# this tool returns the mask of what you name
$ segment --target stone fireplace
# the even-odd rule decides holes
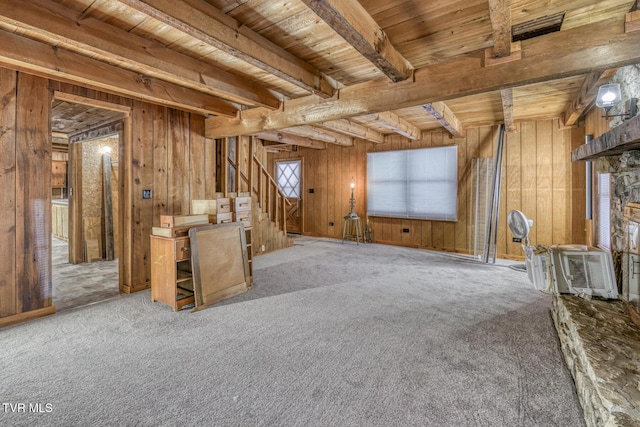
[[[591,160],[595,171],[611,174],[610,198],[611,248],[620,300],[583,299],[575,296],[563,295],[554,296],[552,314],[564,356],[573,377],[586,420],[588,426],[640,426],[640,314],[640,304],[638,296],[640,292],[640,115],[626,121],[616,120],[612,129],[589,143],[578,147],[572,154],[572,161]],[[640,97],[640,66],[632,66],[616,76],[627,97]]]

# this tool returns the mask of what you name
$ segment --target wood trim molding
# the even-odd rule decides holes
[[[45,316],[54,314],[56,311],[55,306],[50,306],[25,312],[1,318],[0,319],[0,327],[7,326],[23,322]]]

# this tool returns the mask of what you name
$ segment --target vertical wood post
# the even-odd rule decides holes
[[[111,182],[111,157],[108,153],[104,153],[102,157],[103,169],[103,203],[105,227],[105,250],[106,260],[110,261],[114,259],[114,244],[113,221],[112,195]]]

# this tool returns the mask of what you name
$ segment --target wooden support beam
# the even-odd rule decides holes
[[[413,140],[417,140],[421,138],[421,130],[412,124],[393,113],[388,111],[367,115],[366,118],[376,121],[380,125],[396,133]]]
[[[391,43],[385,33],[371,16],[358,1],[326,0],[302,0],[311,9],[325,22],[368,60],[394,82],[405,80],[411,75],[413,67],[395,48]]]
[[[152,78],[70,52],[52,47],[40,42],[2,31],[0,31],[0,65],[9,68],[52,79],[81,85],[115,94],[205,115],[212,114],[232,117],[236,115],[238,107],[231,103],[204,93]]]
[[[508,88],[501,90],[501,95],[505,132],[511,132],[515,131],[513,107],[513,88]]]
[[[376,143],[385,143],[385,135],[381,133],[362,125],[346,119],[342,119],[340,120],[335,120],[318,123],[318,125],[324,128],[349,135],[358,138]]]
[[[296,135],[281,131],[264,131],[256,134],[255,136],[266,141],[270,141],[310,148],[317,149],[326,149],[326,143],[309,138]]]
[[[337,132],[330,131],[314,126],[298,126],[286,129],[286,132],[291,134],[313,139],[337,145],[346,146],[353,146],[353,138]]]
[[[340,90],[340,96],[334,99],[321,99],[315,95],[286,101],[283,110],[271,111],[261,108],[243,111],[242,116],[234,119],[212,118],[206,120],[206,133],[208,137],[253,133],[376,113],[510,88],[572,76],[586,74],[592,70],[618,67],[640,63],[640,32],[624,33],[624,23],[619,19],[610,19],[522,41],[522,60],[503,63],[489,68],[483,66],[483,59],[473,55],[464,56],[416,70],[412,82],[389,83],[387,78],[349,86]],[[604,49],[608,54],[602,55]]]
[[[564,126],[572,126],[576,123],[578,119],[595,99],[597,95],[599,87],[604,84],[608,83],[616,72],[618,68],[603,70],[594,70],[587,74],[573,101],[567,105],[564,114]]]
[[[6,0],[0,18],[0,27],[12,32],[13,26],[18,27],[19,34],[68,51],[91,57],[98,57],[102,61],[117,65],[123,68],[196,90],[237,103],[245,105],[278,108],[280,101],[275,94],[255,83],[222,70],[216,70],[200,61],[167,48],[161,44],[133,34],[93,18],[77,19],[77,13],[49,0],[36,0],[25,2],[18,0]]]
[[[305,90],[323,97],[331,97],[334,93],[334,87],[320,71],[294,55],[261,36],[203,0],[192,0],[188,3],[171,0],[118,0],[122,3],[190,36],[261,69]]]
[[[267,141],[269,140],[263,140],[263,144],[267,152],[275,153],[284,152],[289,152],[294,151],[294,145],[285,144],[277,142]]]
[[[640,10],[636,10],[630,12],[626,14],[625,21],[625,32],[628,33],[632,32],[636,32],[640,30]]]
[[[510,54],[507,56],[498,57],[495,52],[493,47],[485,49],[484,54],[484,67],[490,67],[506,63],[520,60],[522,57],[522,45],[520,41],[511,43]]]
[[[512,40],[511,29],[511,0],[489,0],[489,6],[490,18],[492,26],[493,42],[493,55],[497,58],[507,57],[511,55],[511,44]]]
[[[18,27],[18,32],[32,39],[85,56],[90,56],[135,72],[166,81],[244,105],[278,108],[280,101],[278,97],[260,85],[222,70],[211,67],[200,61],[167,48],[158,42],[149,40],[90,17],[78,19],[76,12],[49,0],[33,0],[26,2],[19,0],[5,0],[0,17],[0,27],[12,32],[14,27]]]
[[[465,137],[465,132],[463,126],[456,116],[444,102],[436,102],[428,104],[424,104],[423,108],[441,124],[446,129],[450,132],[453,137]]]

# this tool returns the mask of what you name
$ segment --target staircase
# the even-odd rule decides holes
[[[293,246],[293,239],[287,236],[286,218],[287,208],[290,203],[278,186],[276,182],[258,158],[252,155],[252,166],[249,172],[249,178],[242,173],[240,178],[250,185],[253,202],[252,211],[253,237],[253,254],[257,255]]]

